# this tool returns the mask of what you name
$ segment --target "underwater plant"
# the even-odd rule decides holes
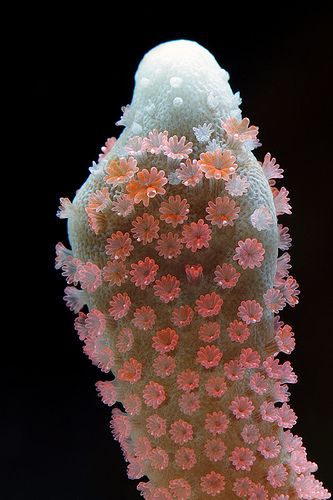
[[[104,403],[111,406],[120,401],[125,411],[117,407],[112,410],[111,429],[124,454],[129,478],[140,479],[138,490],[148,500],[223,498],[238,498],[284,500],[293,499],[327,499],[331,496],[314,474],[318,465],[309,461],[301,438],[291,432],[298,418],[290,405],[288,384],[297,383],[297,377],[289,361],[280,361],[279,354],[290,354],[295,346],[294,331],[279,316],[286,305],[293,307],[300,301],[297,280],[289,274],[291,237],[288,228],[278,221],[279,216],[292,213],[287,188],[278,186],[284,171],[269,152],[259,162],[252,152],[260,145],[257,127],[241,114],[239,93],[233,94],[228,82],[229,76],[207,50],[194,42],[179,40],[159,45],[144,56],[135,76],[136,84],[131,105],[125,106],[117,124],[125,128],[119,139],[108,139],[87,180],[77,192],[73,201],[62,197],[57,216],[68,220],[69,250],[61,242],[56,245],[56,266],[67,280],[64,301],[76,315],[74,325],[87,356],[101,371],[114,377],[97,382],[96,387]]]

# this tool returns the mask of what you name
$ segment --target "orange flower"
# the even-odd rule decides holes
[[[148,169],[144,169],[137,174],[137,179],[129,182],[126,188],[127,188],[129,198],[133,199],[134,203],[137,204],[143,201],[144,206],[148,207],[150,199],[155,197],[158,194],[165,194],[165,190],[163,187],[168,181],[163,170],[158,171],[156,167],[152,167],[149,173]]]
[[[111,184],[115,186],[128,182],[135,174],[139,170],[137,166],[137,160],[131,156],[127,158],[113,159],[108,165],[106,169],[106,173],[105,180],[107,184]]]
[[[233,117],[229,117],[223,125],[224,130],[226,131],[228,135],[233,137],[239,141],[243,142],[251,140],[255,140],[259,130],[258,127],[254,126],[253,125],[249,126],[250,120],[247,118],[245,118],[240,121]]]
[[[218,180],[221,179],[228,180],[229,176],[234,173],[238,166],[235,162],[235,158],[228,149],[223,153],[221,149],[217,149],[213,152],[201,153],[200,158],[198,162],[207,179],[214,178]]]

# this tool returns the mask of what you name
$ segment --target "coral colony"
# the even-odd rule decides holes
[[[283,220],[291,210],[287,188],[278,186],[284,171],[268,152],[258,161],[252,151],[259,146],[258,128],[241,116],[239,93],[233,94],[228,83],[229,75],[204,48],[193,42],[179,40],[160,45],[145,55],[136,74],[136,84],[132,104],[123,108],[123,114],[117,124],[126,127],[118,139],[108,139],[86,182],[78,191],[73,202],[62,197],[58,217],[67,219],[71,251],[59,242],[56,247],[56,266],[67,280],[64,301],[76,315],[74,325],[87,356],[106,376],[96,384],[101,399],[108,406],[118,405],[112,410],[111,429],[124,454],[129,478],[138,480],[137,490],[148,500],[225,498],[272,499],[330,499],[330,494],[314,476],[318,466],[309,460],[301,438],[291,432],[298,418],[289,403],[289,385],[298,381],[289,361],[279,360],[279,353],[290,354],[295,346],[294,331],[279,317],[285,306],[295,307],[299,299],[298,282],[289,274],[291,238]]]

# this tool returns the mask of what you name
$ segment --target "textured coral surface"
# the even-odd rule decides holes
[[[287,189],[276,185],[284,172],[268,152],[260,163],[252,152],[259,145],[257,128],[241,116],[239,95],[231,92],[226,71],[222,70],[210,53],[194,42],[177,41],[159,45],[144,57],[136,74],[136,85],[131,105],[123,108],[123,115],[118,124],[125,127],[118,140],[109,138],[84,185],[79,189],[73,202],[62,197],[58,215],[68,219],[70,251],[60,242],[57,246],[56,268],[61,268],[67,282],[64,301],[76,313],[75,326],[86,354],[105,373],[113,373],[115,379],[97,382],[97,390],[109,407],[120,401],[126,411],[112,410],[111,428],[124,453],[130,479],[141,479],[138,489],[146,499],[171,499],[240,498],[285,500],[294,498],[311,499],[329,499],[330,494],[314,476],[317,466],[308,460],[301,438],[290,432],[297,418],[289,403],[288,384],[297,382],[297,378],[289,362],[279,360],[278,353],[290,354],[295,346],[293,329],[281,320],[279,314],[286,305],[296,306],[299,293],[297,282],[289,273],[291,239],[287,228],[277,221],[278,216],[291,213]]]

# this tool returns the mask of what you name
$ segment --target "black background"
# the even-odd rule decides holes
[[[294,215],[281,218],[291,229],[293,274],[301,285],[301,300],[297,308],[283,311],[283,319],[292,325],[296,334],[297,346],[290,358],[300,381],[292,389],[291,404],[300,418],[293,431],[302,437],[310,459],[319,464],[318,478],[332,491],[332,420],[332,255],[330,239],[332,235],[332,135],[329,106],[332,90],[332,68],[328,66],[332,56],[331,29],[332,20],[324,9],[304,7],[293,11],[281,4],[263,10],[253,7],[244,12],[239,6],[219,7],[207,3],[207,10],[188,5],[186,14],[182,14],[177,5],[156,4],[150,7],[140,7],[136,12],[129,6],[121,12],[112,7],[107,10],[80,9],[73,14],[59,8],[29,13],[21,54],[21,78],[16,81],[16,94],[28,107],[22,107],[17,116],[19,134],[31,138],[19,176],[27,196],[27,218],[21,221],[20,240],[24,239],[29,254],[20,254],[20,286],[25,296],[23,307],[16,310],[13,350],[2,356],[7,378],[5,394],[7,398],[2,419],[5,481],[2,499],[55,500],[128,500],[138,497],[135,481],[127,480],[125,464],[109,430],[110,410],[101,403],[95,392],[94,383],[104,378],[83,354],[73,327],[73,316],[62,301],[64,281],[53,268],[55,243],[61,241],[67,244],[66,224],[55,217],[60,195],[72,198],[88,175],[88,169],[106,138],[121,132],[114,124],[120,117],[120,107],[131,101],[134,72],[143,55],[158,43],[179,38],[194,39],[211,51],[221,65],[230,73],[232,90],[241,92],[243,114],[260,127],[260,139],[263,145],[256,153],[260,161],[268,150],[285,170],[285,184],[291,195]]]

